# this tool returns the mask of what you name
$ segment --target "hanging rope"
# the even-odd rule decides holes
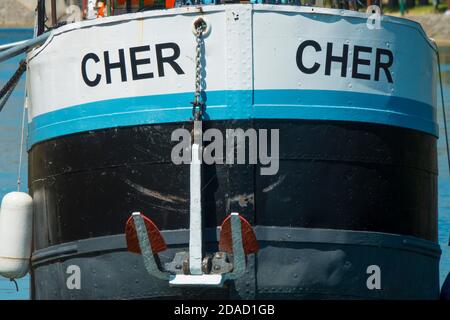
[[[17,85],[21,77],[26,70],[26,65],[27,65],[25,60],[22,60],[20,63],[18,68],[11,78],[8,81],[5,85],[0,91],[0,112],[1,112],[12,93],[15,88]]]
[[[444,125],[445,135],[446,146],[447,158],[449,173],[450,175],[450,154],[449,143],[448,132],[446,116],[445,103],[442,80],[440,64],[440,58],[438,50],[436,50],[438,66],[439,80],[440,84],[441,102],[441,106],[442,108]]]
[[[26,108],[25,104],[24,104],[22,116],[21,131],[21,140],[19,154],[18,176],[17,181],[17,191],[20,192],[21,181],[22,161],[23,157],[24,141],[24,135],[26,112]]]
[[[19,292],[19,288],[16,280],[12,278],[11,277],[10,282],[13,282],[15,286],[16,292]]]
[[[4,107],[9,99],[12,93],[16,87],[21,77],[26,70],[27,64],[25,60],[22,60],[20,63],[18,68],[13,75],[4,86],[0,91],[0,113]],[[17,190],[20,191],[21,179],[21,173],[23,153],[24,137],[25,119],[26,113],[26,109],[24,105],[21,126],[21,141],[19,153],[19,162],[17,184]]]

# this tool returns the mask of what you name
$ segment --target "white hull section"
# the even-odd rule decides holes
[[[47,129],[56,123],[77,120],[84,116],[97,118],[99,114],[90,112],[95,106],[86,104],[124,99],[122,110],[116,106],[112,113],[134,112],[133,98],[192,93],[194,89],[194,77],[195,37],[192,31],[193,20],[201,15],[210,23],[210,32],[205,36],[204,85],[205,92],[221,92],[225,100],[207,104],[210,109],[224,108],[223,113],[235,118],[252,117],[281,117],[293,107],[309,107],[307,118],[315,119],[313,106],[333,106],[335,98],[315,103],[310,91],[322,99],[328,92],[341,94],[333,112],[350,112],[348,121],[371,121],[351,114],[352,110],[376,110],[373,116],[374,122],[404,126],[436,134],[435,115],[436,57],[435,48],[418,24],[404,19],[382,16],[380,29],[370,29],[367,25],[368,14],[340,10],[287,6],[257,5],[220,5],[145,12],[71,24],[56,30],[43,46],[29,55],[28,93],[30,97],[29,121],[52,112],[83,106],[89,109],[66,117],[58,114],[35,124],[31,131],[31,144],[52,137],[51,133],[37,132],[43,127]],[[148,101],[139,107],[139,112],[151,109],[158,112],[184,110],[182,114],[172,113],[168,118],[178,121],[186,120],[191,100],[174,96],[178,103],[167,106]],[[274,90],[274,95],[296,93],[281,100],[267,100],[265,95]],[[266,108],[257,109],[258,105],[265,107],[282,106],[287,110],[272,112]],[[331,120],[346,120],[347,115],[330,116]],[[375,95],[378,100],[352,94]],[[68,133],[55,129],[53,136]],[[388,121],[398,116],[405,116],[403,120]],[[408,120],[421,122],[410,126]],[[410,102],[418,104],[408,110]],[[156,117],[153,122],[166,122]],[[296,117],[302,118],[302,108]],[[88,125],[87,129],[97,129]]]

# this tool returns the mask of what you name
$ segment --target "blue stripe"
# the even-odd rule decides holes
[[[382,95],[336,91],[312,90],[257,90],[253,91],[214,91],[206,92],[206,120],[250,119],[254,118],[267,119],[298,119],[352,121],[376,123],[403,127],[422,131],[437,136],[438,132],[435,110],[431,105],[409,99]],[[47,113],[35,117],[29,125],[29,146],[41,141],[60,136],[92,130],[123,126],[139,125],[188,121],[191,117],[193,93],[184,93],[159,95],[114,99],[78,105]]]

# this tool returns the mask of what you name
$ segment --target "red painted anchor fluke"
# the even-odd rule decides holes
[[[240,215],[239,217],[241,224],[242,243],[245,255],[256,253],[259,249],[259,245],[257,241],[256,236],[252,227],[248,221]],[[233,241],[232,237],[231,216],[233,215],[228,215],[222,223],[220,236],[219,247],[220,250],[229,253],[233,253]]]
[[[151,220],[141,213],[139,214],[143,219],[147,232],[148,238],[150,242],[153,254],[156,254],[163,251],[167,248],[166,244],[159,230],[152,220]],[[141,254],[141,250],[139,245],[139,241],[133,216],[132,216],[127,220],[125,229],[126,239],[128,251]]]

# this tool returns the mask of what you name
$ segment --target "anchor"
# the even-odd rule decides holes
[[[201,59],[202,35],[208,32],[208,23],[204,18],[200,17],[193,22],[193,28],[196,38],[196,63],[195,92],[192,111],[193,117],[193,142],[191,148],[190,179],[190,211],[189,252],[180,252],[176,254],[174,260],[163,267],[158,256],[159,252],[166,250],[167,246],[159,230],[152,220],[138,212],[133,214],[128,220],[126,226],[126,238],[129,251],[142,254],[146,270],[152,276],[162,280],[168,280],[171,286],[203,286],[222,287],[227,280],[235,280],[244,275],[246,268],[246,255],[256,253],[259,249],[255,234],[249,222],[237,213],[232,213],[223,220],[220,234],[219,251],[212,256],[202,257],[202,201],[201,197],[202,187],[202,117],[205,104],[201,97],[202,88]]]
[[[221,226],[219,249],[213,256],[202,259],[202,243],[196,241],[201,234],[201,230],[190,229],[189,253],[179,251],[175,256],[174,261],[162,268],[158,253],[166,250],[167,246],[159,230],[152,220],[139,212],[134,212],[126,223],[126,237],[128,251],[142,255],[145,267],[150,276],[163,280],[167,280],[171,286],[196,286],[223,287],[227,280],[236,280],[243,276],[246,270],[247,255],[257,252],[259,248],[254,231],[248,221],[237,213],[232,213],[226,217]],[[229,263],[231,254],[234,263]],[[188,266],[186,262],[186,255],[188,255]]]
[[[166,250],[167,246],[164,239],[155,223],[140,212],[133,213],[126,223],[125,231],[128,251],[141,254],[147,271],[151,276],[163,280],[167,280],[171,286],[197,286],[222,287],[227,280],[235,280],[243,276],[246,270],[246,255],[258,252],[259,246],[254,231],[249,222],[238,213],[232,213],[225,218],[221,226],[219,245],[219,251],[211,257],[202,257],[202,230],[201,179],[202,121],[194,120],[194,141],[191,148],[190,179],[190,219],[189,242],[189,252],[178,252],[172,262],[162,266],[159,258],[158,253]]]

